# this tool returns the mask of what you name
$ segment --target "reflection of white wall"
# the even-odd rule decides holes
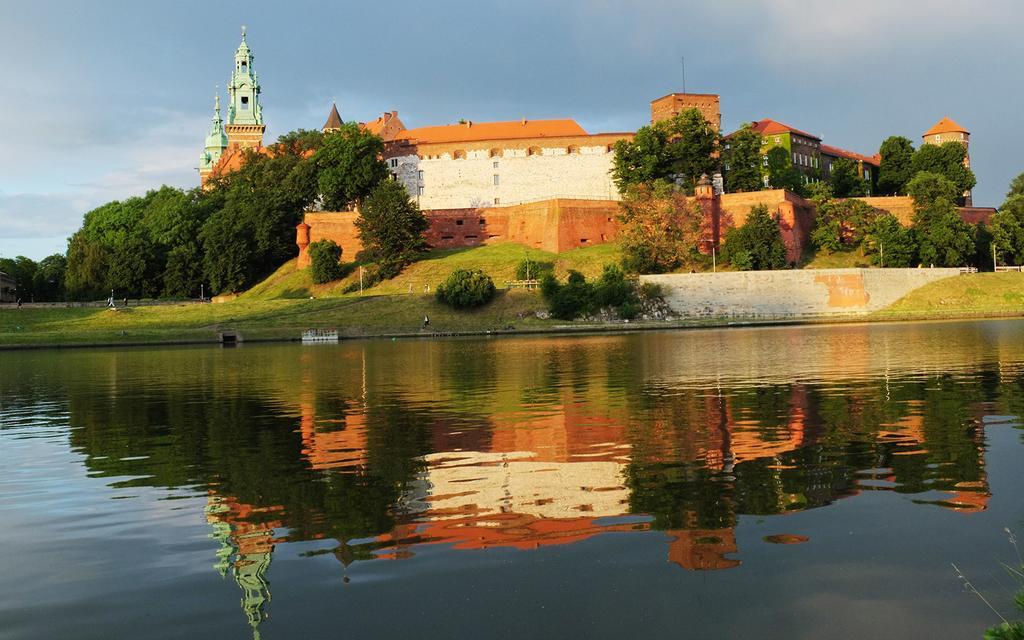
[[[392,173],[403,183],[422,209],[442,209],[502,205],[558,197],[586,199],[618,199],[618,193],[610,174],[614,154],[603,146],[582,146],[570,153],[566,147],[542,148],[539,155],[527,155],[527,149],[502,149],[502,155],[492,157],[487,149],[467,150],[465,158],[454,159],[447,152],[437,157],[410,155],[395,157],[397,167],[388,160]]]
[[[470,452],[444,452],[425,456],[429,467],[424,479],[427,484],[414,487],[405,501],[409,512],[422,511],[416,505],[425,503],[433,511],[452,511],[450,517],[463,517],[469,512],[476,514],[518,513],[543,518],[599,517],[622,515],[628,512],[629,491],[624,485],[624,464],[612,462],[539,462],[531,460],[535,455],[528,452],[496,453]]]

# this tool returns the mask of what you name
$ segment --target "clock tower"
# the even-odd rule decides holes
[[[225,131],[230,145],[237,145],[242,148],[254,148],[262,146],[263,136],[265,129],[260,101],[260,87],[257,76],[253,70],[253,56],[246,42],[246,30],[243,25],[241,42],[234,56],[234,69],[228,85],[229,103]]]

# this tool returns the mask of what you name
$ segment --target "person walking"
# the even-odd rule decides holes
[[[17,300],[17,308],[19,308],[19,310],[22,306],[22,298],[18,297]]]
[[[429,317],[426,315],[424,315],[423,320],[422,328],[425,329],[429,326]]]

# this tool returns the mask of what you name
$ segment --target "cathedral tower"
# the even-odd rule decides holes
[[[244,148],[253,148],[262,146],[263,135],[265,130],[259,98],[260,86],[252,64],[254,58],[246,42],[246,29],[242,26],[242,40],[235,54],[234,69],[228,87],[229,102],[227,123],[225,129],[229,143]]]
[[[200,157],[199,171],[201,180],[204,183],[218,162],[221,156],[228,145],[228,139],[225,133],[221,116],[219,94],[215,98],[215,107],[210,130],[207,136],[204,150]]]

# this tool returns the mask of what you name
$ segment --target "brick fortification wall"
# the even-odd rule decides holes
[[[665,299],[676,313],[689,317],[712,316],[731,316],[744,317],[761,316],[780,317],[860,315],[885,308],[913,290],[931,282],[952,277],[964,277],[955,269],[839,269],[768,271],[654,275],[641,276],[641,281],[658,283],[665,289]]]
[[[914,207],[913,197],[905,196],[891,196],[887,197],[866,197],[858,198],[876,209],[890,213],[899,220],[901,224],[908,227],[913,223]],[[973,207],[960,207],[961,218],[969,224],[988,223],[992,215],[997,211],[993,208]]]
[[[812,203],[784,190],[771,190],[754,192],[726,194],[721,195],[722,227],[723,238],[729,228],[742,226],[754,206],[760,204],[766,205],[770,213],[776,216],[787,251],[787,262],[798,263],[809,240],[816,213]]]
[[[618,203],[613,201],[555,199],[513,206],[433,210],[425,212],[430,226],[424,235],[428,243],[434,248],[455,248],[510,241],[556,253],[579,247],[613,241],[618,237]],[[309,243],[324,239],[333,240],[342,247],[343,261],[351,261],[362,248],[355,224],[357,212],[306,212],[304,222],[297,227],[297,243],[299,247],[299,269],[309,265],[307,247]]]

